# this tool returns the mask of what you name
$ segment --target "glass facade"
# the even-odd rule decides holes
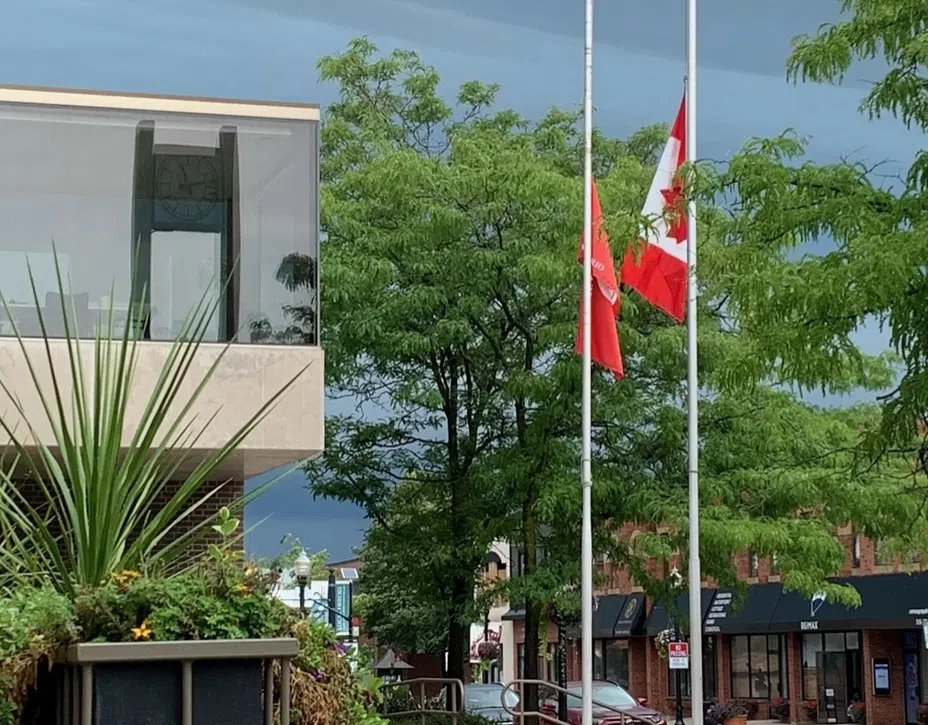
[[[42,335],[28,271],[30,267],[41,314],[50,336],[64,335],[64,314],[83,337],[91,337],[112,312],[118,335],[128,324],[132,334],[144,339],[173,341],[198,302],[217,306],[204,340],[289,344],[318,344],[318,122],[306,121],[1,103],[0,108],[0,214],[4,221],[4,236],[0,243],[0,287],[10,311],[0,314],[0,334]],[[63,279],[64,301],[56,278],[55,254]]]

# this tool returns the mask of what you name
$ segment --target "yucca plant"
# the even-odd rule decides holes
[[[0,428],[9,436],[9,454],[0,470],[0,577],[3,584],[24,577],[49,584],[70,595],[83,587],[98,585],[115,572],[130,570],[169,572],[189,563],[192,539],[209,531],[210,517],[191,527],[191,516],[225,484],[213,485],[205,495],[200,487],[215,480],[221,466],[307,368],[301,370],[263,403],[258,411],[219,448],[197,461],[193,449],[216,415],[198,422],[192,415],[194,406],[228,350],[228,343],[189,394],[182,392],[217,306],[205,293],[186,319],[144,406],[135,432],[125,446],[122,442],[140,350],[145,345],[137,340],[138,320],[144,321],[147,311],[136,304],[121,332],[116,331],[112,305],[91,342],[82,343],[70,320],[77,319],[72,302],[70,310],[56,254],[55,261],[69,368],[64,374],[53,365],[52,347],[30,267],[29,274],[42,333],[44,355],[32,358],[18,329],[14,333],[42,406],[25,410],[16,391],[0,378]],[[27,480],[40,490],[39,501],[24,496],[17,484]],[[36,430],[51,425],[53,445],[43,444]],[[18,425],[9,420],[3,409],[17,413]],[[169,484],[179,482],[172,495],[164,494]],[[0,300],[9,317],[9,308],[0,290]]]

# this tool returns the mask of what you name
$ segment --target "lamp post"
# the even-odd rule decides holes
[[[299,608],[301,617],[305,617],[305,591],[309,579],[311,564],[310,560],[305,551],[301,550],[294,564],[294,572],[297,582],[299,590]]]
[[[338,631],[337,624],[337,615],[336,578],[334,569],[329,569],[327,598],[328,600],[328,616],[329,624],[333,630]]]
[[[685,725],[683,714],[682,692],[683,670],[679,669],[674,669],[675,685],[675,720],[674,725]],[[675,592],[680,590],[682,583],[682,577],[678,569],[675,566],[670,573],[670,577],[672,581],[672,586]],[[674,641],[679,642],[684,641],[683,634],[675,613],[672,621]]]

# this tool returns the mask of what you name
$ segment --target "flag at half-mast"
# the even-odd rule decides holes
[[[637,291],[644,298],[676,320],[682,322],[685,315],[688,271],[687,262],[687,248],[688,228],[685,193],[680,171],[686,160],[686,114],[685,98],[680,107],[659,163],[641,214],[651,220],[652,226],[646,231],[640,251],[632,248],[627,249],[621,270],[621,283]]]
[[[619,288],[596,186],[594,180],[591,184],[592,237],[591,266],[592,279],[591,300],[591,360],[611,371],[618,380],[624,377],[624,368],[620,349],[617,324],[620,303]],[[577,353],[582,355],[583,309],[583,296],[581,292],[580,321],[576,344]],[[578,260],[583,263],[584,232],[581,232]]]

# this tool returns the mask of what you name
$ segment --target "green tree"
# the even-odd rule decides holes
[[[903,547],[924,549],[926,541],[918,542],[928,449],[928,316],[924,302],[928,294],[927,155],[923,149],[899,178],[886,179],[880,159],[819,165],[805,159],[805,143],[791,131],[777,138],[752,140],[721,169],[707,170],[705,191],[729,209],[731,215],[715,215],[709,223],[722,248],[714,274],[725,291],[726,311],[736,329],[750,332],[754,343],[753,363],[757,373],[808,388],[847,393],[849,383],[873,382],[872,373],[892,362],[896,374],[879,397],[883,416],[866,426],[860,466],[870,466],[886,454],[905,455],[910,465]],[[862,99],[861,110],[872,118],[891,114],[910,129],[928,131],[928,79],[924,67],[928,54],[928,4],[920,0],[845,0],[842,4],[843,20],[820,28],[816,35],[797,37],[786,69],[791,80],[840,84],[854,63],[875,59],[889,68]],[[894,356],[875,360],[860,348],[858,331],[864,326],[888,332]],[[898,527],[884,523],[867,532],[878,537],[891,536]]]
[[[366,588],[386,600],[372,607],[372,625],[385,636],[407,643],[409,621],[444,622],[449,676],[464,677],[468,626],[476,618],[475,583],[489,543],[502,536],[524,551],[523,575],[507,584],[511,602],[526,602],[525,678],[537,678],[538,634],[554,606],[564,612],[578,609],[580,366],[574,350],[580,277],[576,246],[582,222],[581,139],[577,114],[554,109],[537,123],[495,106],[496,87],[467,82],[451,106],[439,94],[439,75],[412,53],[399,51],[382,58],[367,40],[356,40],[344,54],[321,59],[321,77],[339,84],[340,99],[327,110],[323,127],[323,308],[329,393],[356,401],[354,412],[329,418],[327,455],[307,469],[314,493],[359,502],[374,523],[364,552],[375,564],[365,572]],[[889,507],[908,505],[894,460],[866,470],[852,466],[859,428],[873,422],[875,410],[822,411],[770,386],[769,370],[755,361],[762,338],[730,327],[726,236],[704,235],[700,330],[705,521],[703,555],[707,574],[733,583],[732,555],[748,548],[777,558],[788,586],[813,592],[844,562],[834,527],[849,520],[892,521]],[[669,601],[669,585],[642,563],[648,555],[669,560],[686,549],[685,390],[684,330],[635,296],[626,296],[620,326],[628,376],[618,384],[598,370],[594,380],[594,505],[597,551],[608,553],[654,595]],[[639,232],[639,212],[667,129],[654,126],[621,141],[595,136],[594,165],[616,258]],[[889,376],[880,360],[865,366],[834,366],[832,387],[884,386]],[[627,524],[645,530],[633,543],[614,537]],[[831,587],[834,597],[852,602],[853,591]]]

